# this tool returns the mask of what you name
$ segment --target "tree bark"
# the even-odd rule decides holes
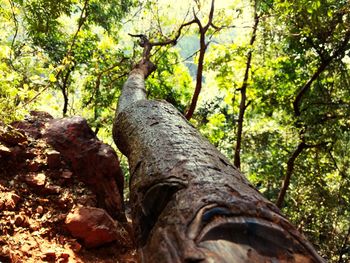
[[[144,78],[148,75],[139,70],[133,70],[124,86],[117,110],[113,130],[113,137],[118,147],[128,158],[129,163],[132,216],[136,242],[141,262],[271,262],[324,262],[308,242],[280,213],[277,207],[263,197],[231,163],[212,145],[171,105],[162,101],[152,101],[146,100],[144,88]]]

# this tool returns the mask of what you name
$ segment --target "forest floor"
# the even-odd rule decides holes
[[[67,215],[74,207],[81,206],[96,207],[96,197],[71,171],[70,166],[63,161],[49,163],[48,153],[52,148],[42,139],[34,139],[27,136],[25,139],[12,138],[5,134],[0,140],[0,258],[0,263],[13,262],[123,262],[127,263],[136,262],[135,251],[132,247],[122,246],[116,241],[91,249],[86,248],[81,240],[74,238],[66,228],[65,223]],[[54,164],[54,169],[49,167]],[[1,141],[5,137],[5,143]]]

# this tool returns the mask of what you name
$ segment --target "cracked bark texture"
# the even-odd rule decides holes
[[[135,100],[131,99],[129,105],[125,96],[119,104],[113,128],[113,137],[119,149],[128,157],[130,173],[130,185],[133,226],[141,262],[301,262],[324,262],[311,245],[280,213],[278,208],[263,197],[229,161],[212,145],[171,105],[162,101],[151,101],[142,96]],[[136,87],[142,87],[143,78],[135,78],[133,71],[123,88],[123,93],[127,95]]]

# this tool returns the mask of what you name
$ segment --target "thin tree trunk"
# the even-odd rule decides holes
[[[196,79],[196,85],[195,89],[190,106],[185,116],[187,120],[191,119],[196,108],[196,107],[198,100],[199,95],[202,88],[203,69],[204,59],[205,53],[207,48],[207,44],[205,42],[205,34],[201,33],[200,38],[200,49],[199,54],[198,67]]]
[[[307,146],[306,145],[304,142],[301,142],[295,150],[292,155],[288,160],[287,164],[287,168],[285,177],[277,199],[276,204],[277,207],[281,208],[287,191],[289,186],[291,177],[294,170],[294,168],[295,162],[297,158]]]
[[[255,15],[253,28],[252,35],[250,41],[250,49],[247,56],[246,68],[242,86],[240,90],[241,92],[241,99],[240,103],[238,123],[237,130],[237,135],[235,151],[234,158],[234,164],[239,170],[241,167],[241,161],[240,157],[242,140],[243,126],[244,117],[245,111],[249,104],[246,103],[247,96],[246,95],[246,91],[248,84],[249,74],[251,67],[252,51],[253,53],[252,47],[254,43],[256,38],[256,34],[259,22],[259,17],[257,13],[256,6],[256,2],[255,4]]]
[[[215,4],[215,0],[212,0],[211,4],[211,8],[209,14],[207,23],[204,27],[198,18],[195,13],[195,18],[194,20],[197,24],[199,28],[200,38],[200,48],[199,53],[198,66],[196,78],[196,84],[194,93],[188,110],[185,115],[186,119],[189,120],[191,119],[195,110],[202,87],[203,69],[204,59],[206,50],[208,46],[208,44],[205,39],[206,38],[206,34],[209,28],[211,27],[215,29],[215,30],[219,30],[220,29],[215,26],[214,26],[212,22],[213,20]]]
[[[69,68],[64,76],[63,75],[62,85],[59,86],[61,90],[63,97],[64,101],[63,102],[63,108],[62,110],[63,116],[64,118],[67,114],[68,108],[69,97],[68,96],[68,89],[69,83],[68,83],[70,75],[74,68],[75,67],[70,67],[72,68]]]
[[[113,136],[118,147],[127,157],[129,162],[132,217],[136,240],[141,262],[253,262],[324,262],[299,232],[282,216],[277,208],[252,187],[243,175],[212,145],[171,105],[165,102],[145,100],[144,80],[148,73],[137,69],[132,71],[123,88],[114,123]]]

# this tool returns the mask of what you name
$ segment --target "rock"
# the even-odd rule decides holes
[[[35,139],[41,138],[42,136],[42,132],[45,127],[45,124],[53,118],[51,115],[45,112],[35,111],[31,111],[29,116],[26,117],[26,120],[13,122],[11,125],[21,131],[27,134],[31,137]]]
[[[35,160],[31,160],[27,165],[27,168],[29,172],[36,172],[40,170],[42,170],[45,165],[46,164],[42,161],[44,160],[38,159],[33,159]]]
[[[57,216],[57,221],[59,222],[60,221],[64,221],[65,220],[67,215],[65,214],[60,214],[58,215]]]
[[[35,221],[31,221],[30,226],[29,224],[29,229],[32,231],[38,231],[41,227],[39,223]]]
[[[15,226],[20,227],[29,227],[30,225],[29,218],[25,215],[16,215],[15,218],[14,222]]]
[[[58,243],[62,245],[64,245],[66,242],[66,238],[64,236],[60,235],[58,237]]]
[[[44,188],[41,189],[41,192],[44,194],[55,195],[60,193],[61,189],[60,187],[56,185],[52,185],[47,183],[48,184],[45,184]]]
[[[77,201],[79,201],[77,202],[83,206],[91,206],[95,207],[96,205],[96,200],[95,196],[91,195],[88,195],[84,194],[80,196]]]
[[[68,259],[70,255],[67,253],[63,252],[59,254],[61,255],[59,257],[63,259],[68,260]]]
[[[11,149],[1,144],[0,145],[0,157],[3,156],[8,156],[12,154]]]
[[[28,185],[35,187],[43,187],[45,184],[46,178],[45,174],[41,173],[37,173],[39,174],[28,174],[25,176],[25,180]]]
[[[68,207],[72,202],[71,198],[63,197],[62,198],[58,198],[56,201],[57,205],[61,208],[64,209]]]
[[[117,156],[113,148],[99,141],[87,123],[86,120],[80,117],[73,117],[54,120],[50,121],[44,135],[48,142],[55,150],[59,151],[64,159],[71,163],[74,175],[76,175],[96,194],[99,206],[105,209],[112,217],[122,221],[126,221],[123,209],[123,189],[124,179]]]
[[[29,172],[36,172],[40,170],[40,166],[41,166],[39,162],[33,161],[32,161],[27,164],[27,168]]]
[[[70,171],[66,170],[62,172],[61,177],[65,179],[70,179],[71,178],[73,173]]]
[[[36,212],[39,214],[42,214],[44,210],[44,208],[40,205],[36,208]]]
[[[45,261],[55,261],[56,257],[56,252],[54,251],[49,250],[45,252],[44,252],[42,256],[42,259]]]
[[[10,249],[7,247],[1,247],[0,245],[0,262],[4,263],[8,263],[15,262],[14,259],[16,258],[12,255],[11,254]]]
[[[6,242],[3,237],[0,236],[0,246],[2,246],[6,244]]]
[[[61,156],[59,152],[51,149],[46,151],[47,163],[47,164],[50,169],[54,169],[58,168],[61,164]]]
[[[67,228],[74,238],[75,237],[81,239],[87,248],[91,248],[98,247],[107,243],[117,240],[122,244],[126,244],[127,240],[124,236],[120,235],[120,230],[121,226],[114,222],[114,220],[109,216],[105,210],[99,208],[89,207],[77,207],[70,212],[67,216],[65,222]]]
[[[31,159],[35,158],[37,155],[32,149],[23,149],[23,148],[19,146],[16,146],[11,149],[13,154],[18,160],[22,160]]]
[[[70,245],[71,249],[75,252],[79,252],[81,250],[82,246],[76,241],[72,242]]]
[[[33,116],[35,120],[39,120],[38,119],[45,122],[54,118],[48,113],[43,111],[30,111],[30,115],[32,118]],[[31,117],[27,117],[27,119],[29,118]]]
[[[28,242],[28,241],[20,247],[20,251],[24,253],[23,254],[27,256],[30,255],[30,250],[31,250],[36,247],[35,244],[29,243]]]
[[[27,141],[27,137],[22,133],[18,130],[11,126],[0,126],[0,141],[11,146],[14,146],[24,142]]]
[[[16,194],[12,192],[0,192],[0,210],[13,210],[15,209],[17,204],[20,199],[20,197]]]

